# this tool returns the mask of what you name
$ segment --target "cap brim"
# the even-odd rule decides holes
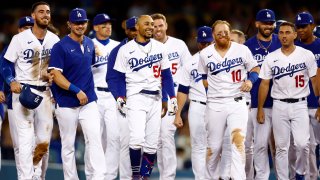
[[[83,20],[78,20],[74,21],[68,20],[72,23],[76,23],[83,22],[88,22],[90,20],[88,19],[81,19]]]
[[[200,43],[209,43],[213,41],[213,38],[208,38],[199,40],[197,38],[197,42]]]

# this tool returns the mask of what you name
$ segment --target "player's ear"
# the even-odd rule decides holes
[[[255,23],[255,27],[258,28],[259,24],[259,22],[257,20]]]
[[[68,20],[67,22],[67,26],[70,31],[71,28],[71,24]]]

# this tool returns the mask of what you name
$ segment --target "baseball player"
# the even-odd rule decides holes
[[[244,44],[245,40],[246,42],[245,34],[241,31],[237,29],[232,29],[231,32],[230,37],[231,39],[229,40],[236,42],[240,44]]]
[[[318,172],[316,158],[316,147],[320,142],[320,126],[318,122],[315,118],[315,114],[318,108],[318,99],[315,95],[314,91],[313,91],[311,83],[309,83],[310,90],[310,94],[307,98],[307,102],[309,111],[310,127],[310,140],[309,161],[309,165],[307,166],[306,175],[305,179],[307,180],[311,179],[312,180],[317,179],[318,175]],[[313,17],[310,13],[306,12],[301,12],[296,15],[295,20],[295,24],[297,29],[298,39],[295,43],[298,46],[302,47],[311,51],[314,55],[317,62],[319,69],[320,48],[319,50],[320,43],[320,39],[316,38],[313,34],[313,30],[315,26]]]
[[[199,60],[199,55],[201,50],[209,45],[213,42],[212,31],[211,27],[203,26],[197,29],[197,40],[199,52],[192,56],[192,58],[183,66],[179,72],[181,77],[178,82],[179,84],[177,96],[178,107],[183,107],[189,96],[190,102],[188,113],[188,118],[190,130],[191,144],[192,151],[191,154],[192,167],[194,175],[196,180],[208,179],[206,169],[206,152],[207,140],[206,129],[204,120],[204,116],[206,104],[206,92],[201,80],[202,80],[202,76],[197,71]],[[181,116],[181,112],[182,108],[179,108],[177,112],[175,117],[174,124],[177,128],[181,128],[183,126],[183,122]]]
[[[43,156],[48,156],[48,150],[53,123],[53,115],[51,110],[52,106],[50,97],[49,84],[52,78],[46,71],[49,62],[51,49],[54,44],[59,41],[59,37],[47,30],[47,27],[50,22],[50,6],[45,2],[38,2],[32,5],[32,17],[35,21],[34,26],[30,29],[24,31],[14,36],[9,45],[3,61],[3,68],[6,73],[4,74],[7,84],[10,84],[10,88],[13,93],[12,96],[12,118],[15,123],[17,123],[16,127],[18,143],[18,159],[21,169],[20,179],[30,179],[34,176],[34,170],[33,165],[38,165]],[[22,105],[19,100],[19,95],[23,86],[27,86],[31,87],[32,92],[42,97],[43,99],[38,107],[34,109],[30,109]],[[15,66],[15,76],[13,76],[10,66]],[[33,146],[35,134],[36,136],[35,143],[36,147]],[[49,161],[47,157],[45,161]]]
[[[157,157],[157,163],[160,174],[160,179],[167,180],[175,179],[177,164],[176,151],[174,135],[175,135],[176,128],[173,123],[175,118],[172,114],[173,109],[168,109],[168,114],[166,110],[165,110],[162,116],[165,116],[162,118],[161,125],[160,137],[159,139]],[[154,19],[154,28],[153,38],[163,43],[167,49],[168,54],[168,58],[171,65],[171,69],[173,80],[175,84],[175,92],[177,92],[178,86],[178,79],[177,72],[182,65],[188,60],[192,57],[190,53],[186,44],[181,40],[167,35],[166,33],[168,26],[166,21],[166,17],[162,14],[157,13],[150,16]],[[163,94],[163,101],[165,106],[167,99],[167,95]]]
[[[227,21],[217,20],[212,26],[215,44],[207,47],[200,52],[200,60],[198,70],[203,77],[204,86],[208,88],[205,118],[208,136],[208,147],[212,153],[208,160],[207,165],[210,175],[210,179],[219,179],[218,167],[222,146],[223,137],[225,133],[225,129],[230,128],[228,133],[231,139],[231,154],[232,160],[231,171],[231,178],[236,179],[246,179],[245,168],[245,156],[244,141],[246,133],[246,127],[248,119],[248,110],[243,92],[250,92],[253,83],[258,79],[259,68],[250,51],[246,46],[230,41],[230,25]],[[247,79],[247,72],[251,72]]]
[[[273,85],[271,89],[271,96],[273,100],[272,115],[273,127],[276,149],[276,163],[277,179],[288,179],[288,150],[290,143],[290,133],[292,133],[296,152],[296,160],[295,164],[296,170],[296,180],[303,180],[307,167],[307,159],[309,152],[309,140],[310,136],[309,125],[309,118],[307,104],[307,97],[310,93],[309,86],[309,78],[314,86],[315,93],[318,93],[315,86],[316,80],[317,65],[314,56],[311,51],[305,49],[294,45],[294,40],[297,36],[294,24],[289,22],[285,22],[280,25],[278,34],[282,47],[267,55],[262,65],[259,77],[262,79],[259,87],[257,119],[260,122],[264,122],[265,116],[263,106],[265,102],[269,88],[270,79],[273,79]]]
[[[54,77],[54,82],[52,86],[53,97],[56,99],[56,107],[55,112],[59,126],[62,146],[62,156],[64,175],[64,179],[78,179],[75,158],[75,147],[74,147],[76,132],[78,123],[80,123],[85,139],[85,171],[87,179],[97,179],[101,180],[106,178],[106,162],[101,160],[104,154],[101,142],[100,117],[98,107],[96,102],[97,98],[94,87],[94,82],[91,67],[95,62],[95,49],[93,41],[84,34],[87,29],[88,21],[86,11],[80,8],[74,8],[69,14],[69,20],[67,24],[71,32],[53,46],[51,60],[48,68],[50,72]]]
[[[3,91],[6,97],[2,97],[1,91],[0,94],[1,100],[4,99],[7,106],[8,118],[9,124],[10,134],[12,141],[15,159],[18,177],[18,179],[20,179],[21,171],[18,158],[19,158],[18,140],[17,125],[14,120],[13,114],[12,111],[12,93],[10,90],[10,80],[8,79],[4,79],[6,78],[4,74],[3,70],[1,67],[1,74],[4,81],[5,82]],[[26,17],[21,17],[18,22],[18,33],[30,28],[34,25],[34,21],[32,17],[28,16],[24,16]],[[5,47],[1,54],[0,61],[0,66],[3,67],[2,64],[4,60],[4,56],[6,52],[8,47]],[[13,67],[9,67],[9,70],[13,73],[11,73],[14,78],[15,76],[14,67],[12,66]]]
[[[220,168],[220,175],[221,179],[230,179],[230,172],[232,160],[231,155],[231,142],[230,138],[229,133],[226,133],[230,130],[226,129],[225,135],[223,141],[221,157]],[[242,44],[245,42],[245,36],[243,32],[237,29],[232,29],[230,33],[230,40],[237,43]],[[251,97],[249,92],[243,93],[246,100],[247,107],[250,108],[250,105]],[[247,126],[247,135],[249,130],[249,129]]]
[[[135,27],[137,19],[137,17],[133,16],[125,21],[125,32],[127,36],[122,42],[111,51],[109,56],[108,59],[108,67],[106,77],[107,84],[110,91],[115,99],[120,96],[118,94],[121,90],[122,89],[117,90],[117,82],[118,84],[117,74],[120,74],[115,70],[113,69],[118,52],[121,46],[125,44],[129,41],[135,38],[137,34],[137,31]],[[130,161],[129,152],[129,128],[127,119],[118,111],[117,112],[117,120],[119,121],[120,125],[120,160],[119,165],[120,171],[119,171],[121,180],[131,180],[131,177],[132,173],[130,164],[128,162]],[[121,72],[120,75],[121,77]]]
[[[259,123],[256,119],[258,100],[258,91],[261,80],[259,79],[253,86],[252,90],[250,91],[251,99],[251,109],[249,113],[249,117],[247,130],[246,145],[246,167],[247,179],[268,179],[270,174],[269,158],[268,153],[268,145],[273,148],[272,138],[272,121],[271,117],[272,99],[269,92],[266,101],[264,105],[265,121]],[[270,9],[261,9],[256,15],[256,20],[255,25],[257,29],[257,34],[247,40],[245,44],[251,51],[255,59],[259,65],[261,67],[266,55],[271,52],[281,47],[281,45],[277,35],[273,33],[274,31],[275,13]],[[254,169],[256,173],[254,178]]]
[[[4,111],[2,102],[3,103],[4,103],[6,99],[3,91],[4,91],[3,87],[4,83],[4,81],[1,75],[0,80],[0,131],[1,133],[2,126],[2,122],[4,118]],[[1,169],[1,146],[0,148],[0,171]],[[0,136],[0,144],[1,142],[1,134]]]
[[[153,34],[154,26],[153,19],[148,15],[141,15],[138,19],[136,27],[138,33],[136,38],[121,47],[118,52],[114,69],[123,75],[119,77],[118,85],[118,89],[126,89],[125,91],[121,91],[117,100],[119,110],[126,112],[126,117],[128,121],[130,133],[129,149],[132,172],[132,177],[134,180],[142,178],[146,179],[150,176],[156,156],[157,146],[159,137],[161,120],[161,89],[164,89],[170,96],[174,112],[176,112],[177,107],[175,95],[168,57],[166,50],[163,44],[151,38]]]
[[[117,119],[117,111],[116,102],[111,93],[109,89],[105,79],[107,71],[108,56],[113,48],[117,46],[120,43],[110,38],[112,31],[112,25],[110,17],[106,14],[97,14],[93,20],[93,28],[95,32],[95,37],[93,40],[95,47],[95,54],[96,52],[95,62],[92,66],[93,77],[94,79],[95,91],[98,97],[97,104],[99,109],[101,122],[102,142],[103,148],[105,153],[106,167],[107,172],[106,179],[116,179],[118,172],[120,153],[120,136],[119,132],[120,130],[119,123]]]
[[[313,34],[318,38],[320,38],[320,25],[319,25],[315,27],[313,31]]]

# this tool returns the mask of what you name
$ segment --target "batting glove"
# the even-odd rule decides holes
[[[178,106],[176,97],[174,97],[170,99],[170,104],[171,108],[170,106],[171,111],[170,113],[169,111],[170,115],[175,115],[178,109]]]
[[[117,100],[117,107],[121,115],[123,115],[125,118],[126,114],[126,102],[124,98],[122,97],[118,97]]]

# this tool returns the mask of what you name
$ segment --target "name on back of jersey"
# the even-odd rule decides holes
[[[168,57],[169,61],[176,60],[174,59],[179,59],[180,57],[178,53],[179,52],[172,52],[168,54]]]
[[[133,58],[133,57],[128,60],[129,66],[130,64],[130,69],[132,69],[134,71],[138,71],[143,68],[146,67],[152,68],[153,63],[156,63],[162,60],[163,58],[162,53],[157,53],[159,54],[149,55],[144,58],[139,58],[141,59],[135,58]]]
[[[214,62],[209,62],[207,65],[208,68],[212,75],[215,75],[223,71],[229,72],[232,68],[239,66],[243,64],[243,61],[241,57],[237,57],[239,58],[229,59],[225,58],[225,60],[221,62],[216,63]]]
[[[279,79],[285,76],[290,76],[291,78],[294,74],[294,73],[308,69],[304,61],[303,63],[293,64],[289,63],[288,66],[284,67],[275,66],[271,67],[271,69],[272,73],[275,78],[275,79]],[[274,61],[276,61],[275,59]]]

